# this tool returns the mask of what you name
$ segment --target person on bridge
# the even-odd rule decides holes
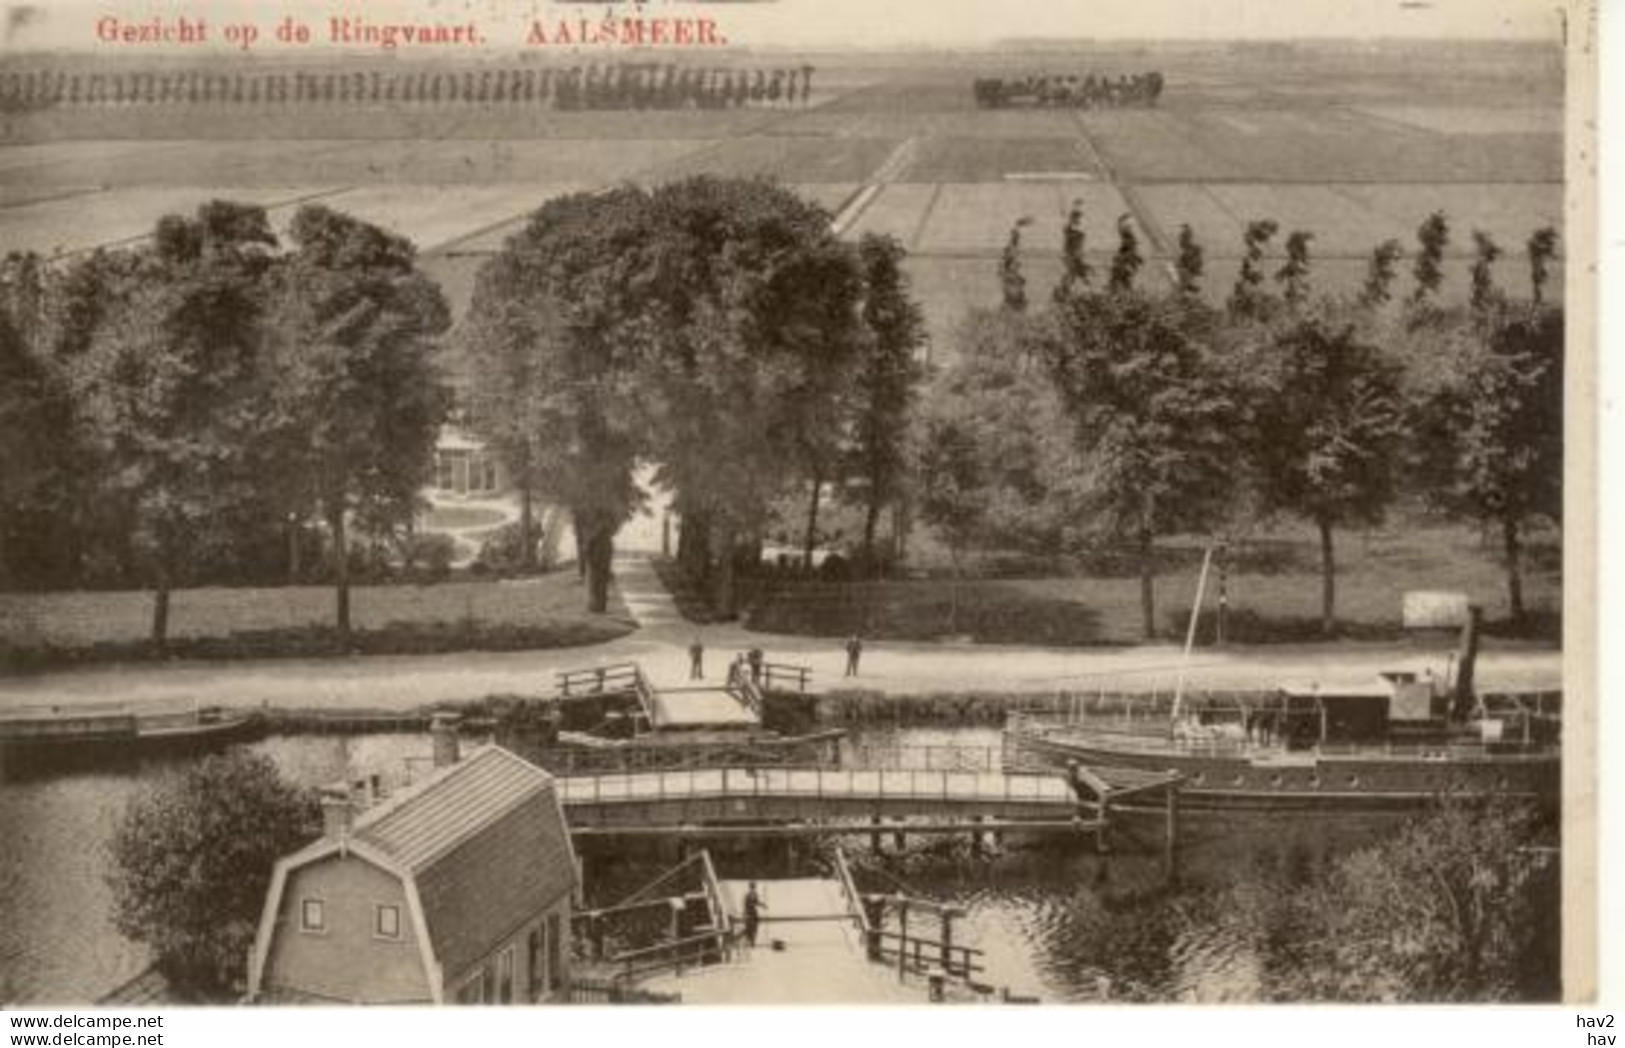
[[[690,667],[689,680],[695,680],[703,679],[703,659],[704,649],[701,637],[696,633],[688,649],[690,660]]]
[[[863,644],[860,635],[852,634],[844,644],[847,658],[844,676],[849,677],[858,676],[860,659],[863,649]]]
[[[754,948],[756,943],[762,911],[766,909],[760,895],[755,881],[751,881],[743,901],[744,932],[747,945]]]
[[[757,684],[761,683],[764,660],[764,654],[761,648],[751,648],[748,653],[748,660],[752,681]]]

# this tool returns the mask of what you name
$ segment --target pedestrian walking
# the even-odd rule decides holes
[[[703,680],[703,661],[704,647],[700,636],[696,634],[688,649],[690,660],[690,667],[689,680]]]
[[[859,665],[863,647],[862,639],[856,634],[852,634],[845,643],[845,649],[847,658],[844,677],[856,677],[859,672]]]
[[[754,947],[756,943],[762,911],[767,909],[760,896],[756,881],[751,881],[743,901],[744,930],[747,946]]]

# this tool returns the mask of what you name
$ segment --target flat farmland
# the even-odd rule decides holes
[[[496,225],[515,225],[549,199],[580,189],[581,185],[553,184],[527,184],[523,185],[477,185],[430,189],[419,186],[393,185],[352,189],[323,199],[321,203],[409,238],[422,251],[430,251]]]
[[[0,209],[0,242],[6,250],[31,251],[49,257],[131,242],[151,235],[158,219],[167,214],[189,214],[202,204],[214,199],[230,199],[272,208],[272,223],[285,219],[276,209],[290,209],[302,201],[320,199],[334,191],[317,187],[248,188],[240,187],[152,188],[93,193],[19,207]]]
[[[723,177],[766,177],[785,182],[820,182],[853,183],[867,180],[901,144],[901,140],[882,138],[819,138],[773,135],[726,140],[709,149],[690,153],[660,166],[652,177],[675,178],[698,174],[712,174]]]
[[[1034,223],[1023,230],[1023,247],[1059,254],[1067,212],[1073,199],[1082,199],[1090,238],[1098,248],[1104,235],[1114,237],[1116,217],[1129,209],[1116,187],[1101,183],[1000,182],[994,183],[944,185],[920,238],[919,249],[926,252],[996,251],[1003,247],[1016,220],[1030,216]]]
[[[1450,221],[1451,233],[1450,254],[1472,254],[1471,230],[1480,229],[1492,235],[1509,254],[1520,253],[1531,232],[1545,225],[1563,229],[1563,188],[1561,183],[1464,183],[1447,185],[1366,185],[1342,187],[1347,194],[1363,203],[1373,212],[1391,217],[1396,224],[1412,232],[1431,211],[1442,210]]]
[[[914,155],[903,176],[916,182],[980,182],[997,181],[1019,175],[1080,175],[1089,180],[1102,177],[1088,145],[1075,134],[1066,137],[985,139],[977,137],[937,136],[921,138],[916,143]]]
[[[878,193],[860,213],[847,234],[852,240],[869,233],[893,236],[912,250],[915,246],[928,212],[935,204],[944,187],[932,184],[893,183],[881,187]]]
[[[1443,135],[1516,134],[1547,134],[1562,133],[1563,116],[1561,108],[1543,107],[1486,107],[1382,106],[1357,106],[1358,112],[1384,120],[1396,122]]]

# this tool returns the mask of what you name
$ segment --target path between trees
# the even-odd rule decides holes
[[[760,646],[769,660],[810,666],[816,690],[852,687],[896,694],[939,692],[1051,692],[1059,690],[1168,690],[1175,684],[1180,662],[1180,649],[1172,645],[1077,649],[953,643],[867,641],[859,677],[843,680],[843,637],[779,636],[748,631],[737,625],[698,626],[685,622],[644,554],[627,554],[616,561],[616,583],[640,628],[629,636],[599,645],[529,652],[178,663],[98,667],[0,679],[0,708],[38,704],[66,706],[113,702],[188,701],[243,706],[409,709],[432,703],[475,700],[493,694],[551,695],[555,671],[629,660],[639,662],[657,686],[686,682],[689,645],[697,635],[705,646],[705,679],[720,680],[735,653]],[[1187,669],[1188,688],[1263,688],[1288,680],[1346,683],[1367,682],[1384,669],[1445,672],[1451,648],[1395,643],[1342,643],[1238,648],[1222,652],[1196,652]],[[1561,685],[1562,657],[1559,651],[1522,646],[1497,647],[1492,643],[1477,665],[1480,687],[1523,690],[1555,688]]]

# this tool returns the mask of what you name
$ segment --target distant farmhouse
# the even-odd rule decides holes
[[[435,734],[435,771],[425,780],[367,808],[377,791],[376,778],[332,793],[324,799],[326,828],[322,839],[277,862],[249,964],[248,1001],[258,1003],[526,1003],[568,999],[570,923],[579,874],[559,795],[551,775],[500,747],[486,746],[460,760],[455,730],[441,724]]]

